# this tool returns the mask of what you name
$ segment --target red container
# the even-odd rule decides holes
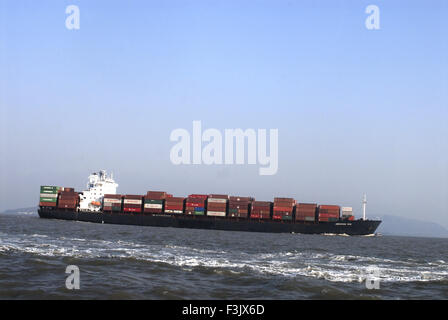
[[[295,221],[303,221],[308,220],[309,222],[311,217],[314,222],[316,216],[317,208],[317,204],[301,203],[300,203],[296,205]]]
[[[250,218],[261,219],[270,219],[270,207],[266,207],[253,207],[251,211]]]
[[[60,199],[58,202],[58,208],[65,209],[75,209],[77,206],[77,201],[75,200],[67,199],[69,200]]]
[[[158,214],[163,212],[163,210],[159,208],[145,208],[144,211],[146,213]]]
[[[56,202],[39,202],[39,206],[52,207],[56,207]]]
[[[254,201],[254,198],[250,197],[231,196],[229,197],[229,201],[238,201],[247,202]]]
[[[293,206],[277,206],[274,204],[273,210],[276,211],[291,211],[292,213],[293,209]]]
[[[141,195],[124,195],[124,199],[142,200],[143,198],[143,196]]]
[[[239,218],[248,218],[248,210],[239,209],[237,212],[230,213],[230,211],[228,217]]]
[[[252,202],[253,207],[269,207],[271,206],[271,202],[263,201],[253,201],[253,204]]]
[[[229,197],[228,195],[218,194],[212,194],[208,195],[208,198],[223,199],[228,199]]]
[[[186,202],[186,207],[194,207],[192,208],[199,207],[204,207],[205,205],[205,204],[203,201],[202,203],[196,202]]]
[[[280,220],[284,218],[285,217],[292,217],[292,208],[288,210],[287,211],[288,208],[284,209],[274,209],[273,212],[273,219],[276,220]]]
[[[122,197],[122,195],[118,194],[105,194],[104,197],[104,199],[121,199]]]
[[[279,197],[275,197],[274,200],[274,202],[295,202],[295,199],[291,198],[285,198]]]
[[[165,205],[165,210],[183,210],[183,205],[173,204],[169,205]]]
[[[322,213],[322,215],[328,214],[339,217],[340,213],[340,207],[335,205],[320,205],[318,209],[319,213],[319,217]]]
[[[123,210],[125,212],[134,212],[138,213],[141,212],[141,208],[139,207],[124,207]]]
[[[167,193],[166,192],[158,191],[148,191],[145,197],[146,199],[153,200],[162,200],[166,199],[167,195]]]
[[[185,199],[186,198],[180,197],[171,197],[167,199],[166,198],[165,203],[177,203],[181,202],[183,203]]]
[[[209,195],[197,194],[191,194],[187,197],[193,199],[199,199],[206,200],[208,196]]]

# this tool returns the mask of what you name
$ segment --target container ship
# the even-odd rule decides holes
[[[116,194],[118,185],[114,180],[112,175],[108,175],[104,169],[89,176],[86,190],[77,193],[72,187],[46,186],[40,186],[40,197],[38,213],[41,218],[58,219],[100,223],[162,227],[170,227],[238,231],[284,233],[323,234],[368,235],[374,234],[381,221],[377,220],[369,220],[365,218],[366,199],[363,200],[363,219],[354,219],[352,207],[341,207],[337,205],[319,205],[315,203],[301,203],[292,198],[277,197],[272,201],[259,201],[252,197],[234,196],[223,194],[191,194],[186,197],[178,197],[163,191],[149,191],[144,195]]]

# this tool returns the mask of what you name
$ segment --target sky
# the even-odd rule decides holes
[[[371,218],[388,214],[436,222],[448,226],[448,1],[340,1],[257,0],[69,1],[0,0],[0,210],[38,205],[39,185],[58,185],[84,189],[89,173],[102,169],[112,172],[119,185],[118,193],[144,194],[149,190],[165,190],[179,196],[195,193],[218,193],[253,196],[259,200],[270,200],[275,196],[293,197],[299,201],[352,206],[356,216],[360,217],[362,194],[368,194],[367,216]],[[274,175],[259,175],[259,165],[174,165],[170,160],[171,132],[179,127],[191,132],[193,120],[201,121],[203,129],[278,129],[278,172]],[[367,5],[376,5],[380,11],[380,30],[370,30],[365,27]],[[80,29],[66,29],[66,8],[77,4],[80,14]]]

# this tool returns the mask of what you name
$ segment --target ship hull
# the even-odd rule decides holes
[[[381,222],[382,221],[372,220],[339,221],[337,222],[322,222],[318,223],[308,222],[273,221],[231,218],[200,216],[179,215],[118,213],[111,213],[55,210],[41,208],[37,211],[41,218],[80,221],[98,223],[161,227],[167,227],[199,229],[256,232],[284,233],[321,234],[373,235]]]

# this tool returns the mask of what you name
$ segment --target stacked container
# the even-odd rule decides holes
[[[317,204],[302,203],[298,203],[296,206],[295,220],[298,221],[305,221],[314,222],[316,218],[317,206]]]
[[[125,212],[136,213],[140,213],[141,211],[142,206],[143,196],[139,195],[125,195],[123,199],[123,211]]]
[[[191,196],[190,194],[186,200],[185,213],[185,214],[192,215],[204,215],[205,213],[205,206],[208,195],[195,194],[191,194]]]
[[[117,194],[105,194],[103,200],[103,211],[106,212],[121,212],[122,208],[122,196]]]
[[[341,209],[342,215],[342,217],[343,219],[352,220],[350,221],[354,220],[353,211],[352,207],[342,207]]]
[[[61,189],[61,187],[55,186],[41,186],[40,189],[40,195],[39,206],[54,207],[58,206],[57,205],[58,193]]]
[[[79,204],[79,194],[75,192],[73,188],[63,188],[64,191],[59,192],[58,203],[58,208],[61,209],[76,210]]]
[[[249,210],[251,204],[254,199],[250,197],[231,196],[229,199],[229,212],[228,217],[248,218]]]
[[[274,198],[273,215],[273,220],[282,220],[291,221],[292,219],[294,207],[296,203],[295,199],[289,198]]]
[[[335,205],[320,205],[319,208],[319,221],[326,222],[331,222],[338,221],[340,216],[340,207]]]
[[[271,211],[271,202],[261,201],[254,201],[252,204],[251,212],[250,214],[250,218],[255,219],[270,219]]]
[[[144,198],[144,212],[147,213],[161,213],[163,212],[163,208],[164,202],[167,197],[167,196],[166,192],[158,191],[148,191],[145,197]]]
[[[227,204],[229,197],[228,195],[227,195],[212,194],[208,196],[207,201],[207,216],[212,216],[225,217],[226,215],[227,208]]]
[[[167,213],[177,214],[181,214],[183,213],[184,205],[185,198],[181,197],[167,197],[165,201],[165,205],[164,212]]]

